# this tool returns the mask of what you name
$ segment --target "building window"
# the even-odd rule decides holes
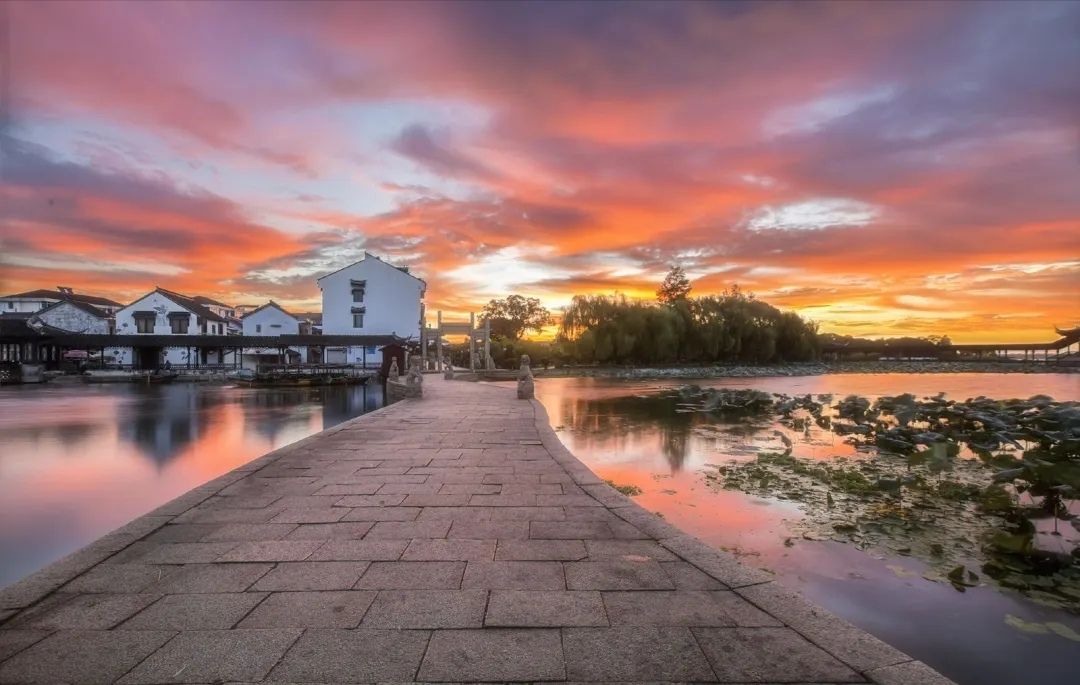
[[[153,318],[145,317],[137,317],[135,320],[137,333],[144,334],[154,333],[153,332],[155,320]]]
[[[7,308],[12,311],[15,307],[15,303],[13,301],[9,301],[8,303],[7,301]]]
[[[352,289],[352,301],[355,303],[364,303],[365,288],[361,287]]]
[[[353,328],[363,328],[364,322],[364,313],[353,313]]]
[[[255,332],[257,333],[261,333],[262,329],[262,328],[261,324],[256,324],[255,327]]]
[[[181,316],[170,316],[169,320],[172,334],[184,334],[188,333],[190,320],[187,315]]]
[[[371,355],[375,355],[378,351],[378,350],[377,346],[371,345],[370,345],[366,347],[366,354]]]

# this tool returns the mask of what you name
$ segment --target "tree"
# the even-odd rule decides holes
[[[481,321],[490,321],[492,335],[509,340],[519,340],[526,331],[540,333],[544,326],[553,322],[550,312],[542,306],[538,298],[527,298],[520,295],[512,295],[502,300],[491,299],[484,307],[481,316]]]
[[[679,301],[687,299],[691,290],[690,282],[685,273],[684,269],[678,265],[671,266],[671,268],[657,292],[657,299],[662,303],[669,305]]]

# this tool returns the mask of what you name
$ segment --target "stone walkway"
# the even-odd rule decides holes
[[[264,456],[169,503],[0,593],[0,683],[153,683],[283,682],[302,683],[533,681],[857,682],[939,684],[949,681],[894,648],[807,604],[761,573],[677,530],[604,484],[560,445],[539,402],[517,401],[511,388],[426,377],[424,400],[401,402]]]

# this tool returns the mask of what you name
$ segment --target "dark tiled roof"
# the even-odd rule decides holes
[[[196,296],[191,299],[200,304],[207,305],[217,306],[232,309],[232,307],[219,301],[203,296]]]
[[[213,312],[200,303],[194,298],[190,297],[158,287],[155,291],[164,295],[173,301],[206,320],[227,322],[227,319]]]
[[[65,304],[69,304],[89,314],[98,318],[105,319],[109,319],[109,314],[103,310],[85,302],[72,299],[70,300],[63,300],[53,303],[35,313],[40,314]]]
[[[79,293],[66,293],[59,291],[44,289],[35,290],[4,296],[9,298],[46,299],[66,300],[99,306],[120,307],[125,306],[118,302],[102,297],[87,295]]]
[[[269,307],[272,307],[293,318],[299,320],[299,317],[289,312],[272,300],[269,301],[269,302],[245,314],[242,318],[246,318]]]

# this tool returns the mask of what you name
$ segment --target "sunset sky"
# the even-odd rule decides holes
[[[317,276],[356,260],[365,249],[411,267],[428,282],[427,309],[463,312],[513,292],[535,296],[557,310],[575,293],[622,293],[650,298],[671,263],[684,264],[699,295],[735,284],[819,322],[825,331],[862,335],[950,334],[957,341],[1049,340],[1053,327],[1080,324],[1080,2],[724,3],[175,3],[15,2],[0,5],[7,22],[0,163],[0,294],[60,284],[127,302],[157,285],[244,305],[274,300],[302,311],[318,310]]]

